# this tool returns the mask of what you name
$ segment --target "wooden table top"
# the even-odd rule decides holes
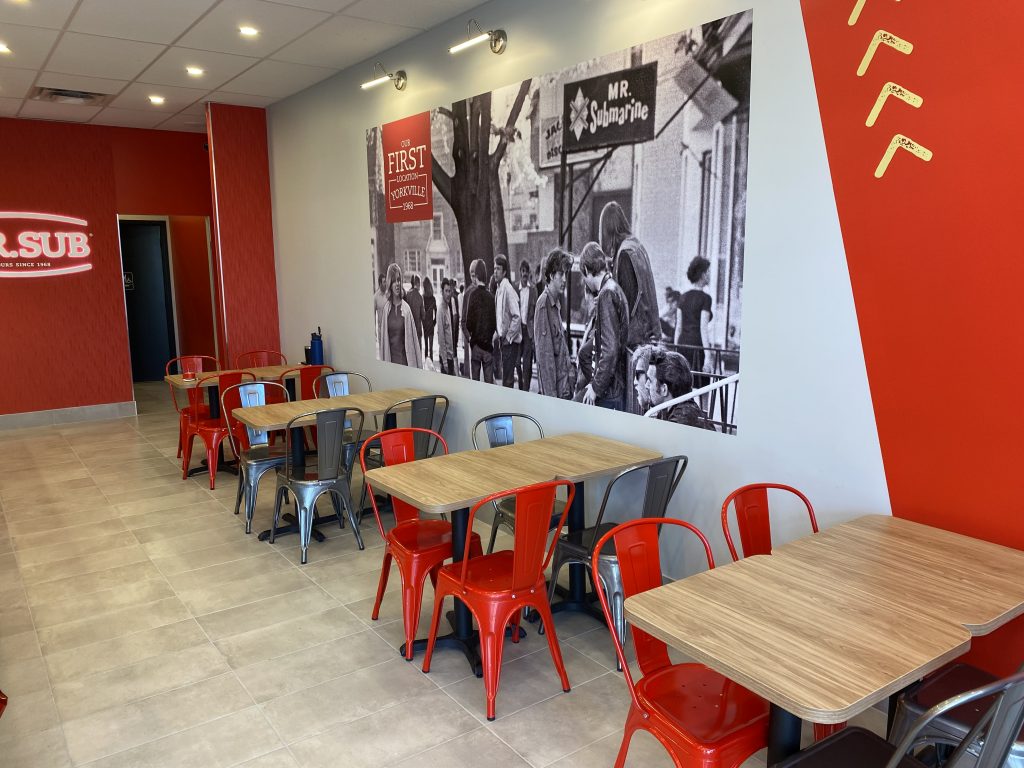
[[[195,388],[200,380],[206,377],[214,376],[224,373],[232,373],[240,371],[252,373],[259,381],[276,381],[286,371],[296,366],[266,366],[243,369],[229,369],[221,371],[206,371],[198,372],[195,379],[184,379],[182,374],[178,374],[165,376],[164,380],[176,388],[185,390]],[[216,385],[216,378],[204,382],[204,387]],[[295,371],[289,378],[298,376],[299,372]]]
[[[912,611],[932,613],[963,624],[973,635],[984,635],[1024,613],[1024,551],[1011,548],[898,518],[873,515],[860,518],[775,548],[773,554],[796,560],[813,578],[841,580],[849,588],[872,594],[888,583],[899,585],[902,599]]]
[[[233,416],[239,421],[252,428],[260,430],[275,430],[285,428],[292,419],[301,414],[344,407],[362,410],[366,417],[380,415],[397,402],[408,399],[422,397],[431,394],[415,389],[405,388],[375,391],[336,397],[297,401],[234,409]],[[316,423],[314,418],[297,423],[297,426]]]
[[[818,723],[840,723],[962,654],[970,647],[970,634],[962,625],[927,614],[908,614],[904,602],[896,600],[903,587],[898,583],[870,597],[858,591],[847,591],[842,584],[810,578],[789,559],[770,556],[752,556],[628,598],[624,605],[629,622],[797,716]]]
[[[649,463],[661,457],[659,452],[610,439],[581,433],[572,433],[485,450],[461,452],[367,471],[367,480],[376,490],[391,494],[427,513],[441,514],[472,506],[490,494],[526,485],[562,478],[575,482],[613,473],[637,464]]]
[[[778,547],[771,556],[753,556],[626,599],[626,615],[631,622],[796,715],[820,723],[842,722],[966,651],[972,635],[987,633],[1024,612],[1024,552],[900,519],[872,514]]]

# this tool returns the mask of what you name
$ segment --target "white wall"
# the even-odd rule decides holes
[[[390,69],[407,69],[409,88],[400,93],[387,86],[364,93],[357,85],[370,77],[370,63],[358,66],[269,108],[269,126],[282,348],[294,354],[318,325],[323,327],[327,362],[368,374],[376,388],[410,386],[446,393],[454,403],[445,432],[454,451],[469,448],[468,429],[480,415],[500,410],[524,410],[540,418],[548,433],[587,431],[657,448],[667,454],[686,453],[691,461],[670,512],[698,525],[710,537],[719,563],[729,559],[719,523],[720,503],[730,490],[744,483],[768,480],[793,484],[808,493],[824,526],[864,513],[890,513],[889,503],[798,0],[496,0],[376,57]],[[742,374],[738,436],[725,436],[378,362],[375,358],[365,136],[366,128],[750,8],[754,8],[750,158],[745,263]],[[465,36],[465,21],[472,14],[485,28],[502,27],[509,33],[509,50],[499,58],[482,48],[451,57],[446,47]],[[669,572],[677,576],[701,569],[697,549],[668,542]],[[778,528],[776,539],[793,538],[807,527],[802,520]]]

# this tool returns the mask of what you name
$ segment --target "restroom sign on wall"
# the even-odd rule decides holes
[[[92,270],[89,224],[85,219],[40,212],[0,212],[0,278],[36,278],[66,275]]]

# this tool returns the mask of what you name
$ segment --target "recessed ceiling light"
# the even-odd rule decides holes
[[[187,74],[194,77],[198,77],[202,76],[206,72],[203,68],[195,66],[186,66],[186,70]]]
[[[165,97],[157,95],[150,95],[148,98],[151,103],[155,105],[161,105],[165,103]]]
[[[12,53],[11,49],[4,43],[0,41],[0,54],[8,54]]]
[[[259,32],[257,28],[250,26],[244,25],[246,26],[240,26],[239,29],[240,34],[245,37],[253,37],[258,36]]]

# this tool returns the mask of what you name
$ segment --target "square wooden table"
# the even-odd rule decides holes
[[[660,452],[593,435],[573,433],[478,451],[468,451],[369,470],[365,478],[374,490],[388,493],[429,514],[451,513],[453,526],[453,556],[456,563],[462,559],[468,528],[469,508],[491,494],[530,484],[564,478],[577,484],[574,501],[567,517],[571,527],[582,528],[584,524],[584,481],[619,471],[638,464],[650,463],[661,458]],[[454,632],[438,639],[439,647],[456,647],[464,652],[475,673],[481,674],[478,641],[472,628],[472,616],[457,598],[454,613],[448,616]],[[589,605],[585,599],[585,581],[579,573],[578,588],[571,585],[569,602],[575,599],[581,605]],[[425,640],[416,640],[417,648],[425,647]]]
[[[294,418],[303,414],[343,408],[358,409],[367,417],[383,415],[389,408],[404,400],[427,396],[431,394],[417,389],[401,388],[331,397],[237,408],[231,413],[234,418],[252,429],[270,431],[285,429]],[[294,467],[305,466],[305,453],[302,432],[304,426],[315,425],[315,416],[297,421],[293,426],[291,439],[292,453],[291,460]],[[297,520],[289,513],[283,516],[289,524],[274,530],[274,537],[298,532]],[[315,519],[316,525],[338,521],[337,507],[336,514]],[[269,528],[258,535],[260,542],[272,537]],[[324,536],[314,526],[313,535],[318,542],[324,541]]]
[[[1007,569],[1024,563],[1024,553],[902,520],[871,515],[778,548],[778,554],[749,557],[628,598],[624,605],[629,622],[753,691],[771,703],[769,765],[799,749],[800,717],[818,723],[841,723],[966,652],[973,634],[963,622],[970,619],[975,635],[990,631],[1024,611],[1024,580],[1006,583]],[[980,592],[995,584],[1002,590],[994,601]],[[969,594],[986,606],[972,610]],[[986,560],[974,559],[982,551]]]

